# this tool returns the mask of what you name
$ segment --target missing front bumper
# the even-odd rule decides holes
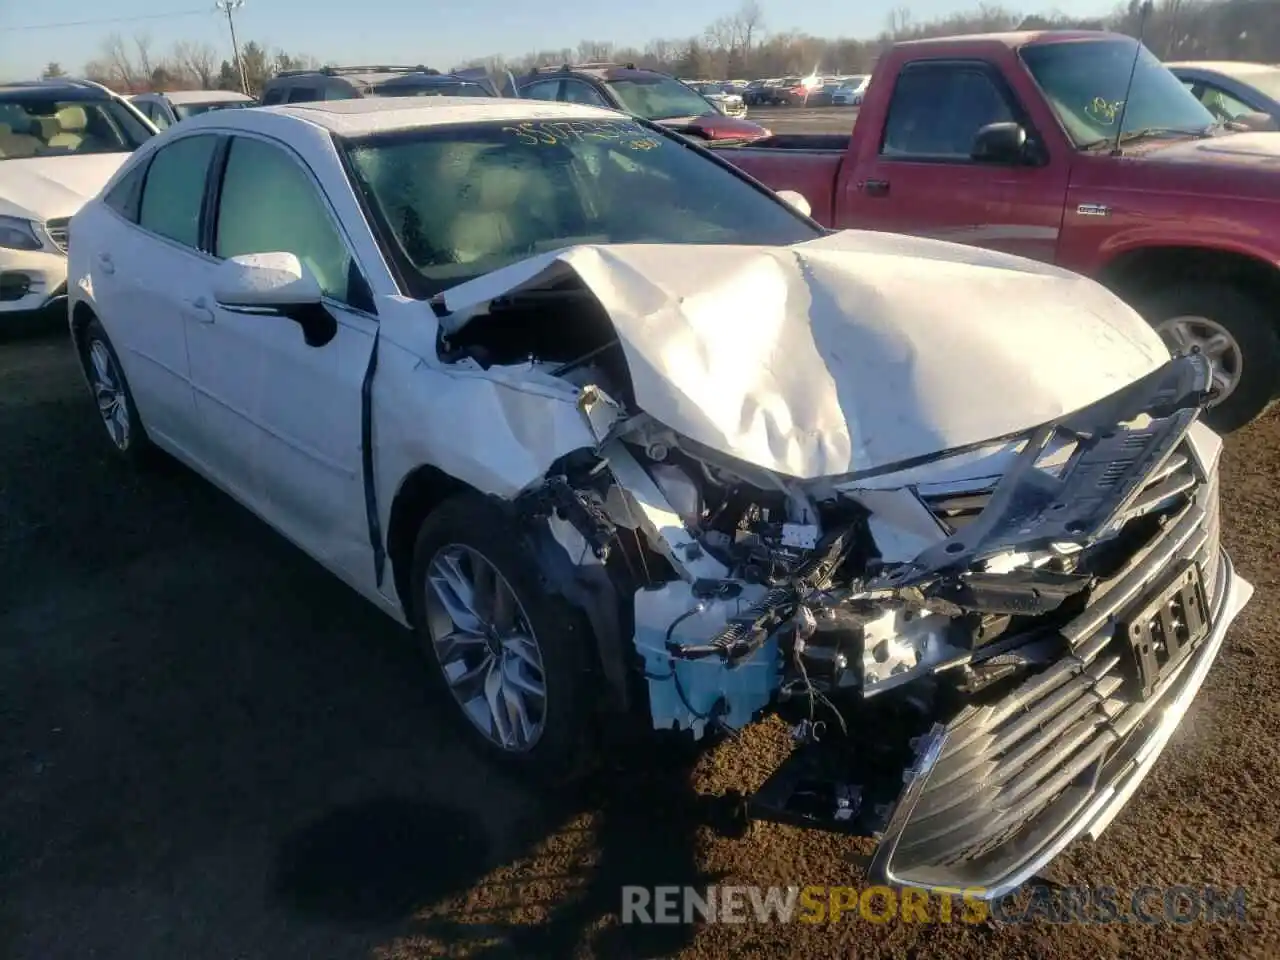
[[[1018,806],[986,806],[984,819],[975,821],[972,827],[996,838],[984,850],[960,849],[953,840],[960,833],[955,822],[944,822],[948,809],[933,779],[942,776],[977,800],[984,785],[984,771],[964,768],[961,755],[948,740],[956,733],[938,726],[919,750],[919,760],[885,828],[869,873],[872,882],[927,889],[966,890],[983,899],[996,899],[1016,890],[1048,865],[1067,846],[1082,835],[1098,838],[1144,779],[1199,690],[1222,645],[1229,626],[1252,595],[1253,586],[1238,575],[1224,551],[1217,573],[1217,595],[1210,632],[1144,702],[1127,704],[1111,721],[1118,736],[1096,748],[1097,755],[1065,777],[1055,798],[1029,818],[1019,814]],[[1104,670],[1100,659],[1080,672],[1081,679],[1098,681]],[[1060,731],[1063,752],[1073,748],[1070,725]],[[1093,693],[1098,707],[1105,710],[1106,696]],[[1009,820],[1003,832],[992,829]]]

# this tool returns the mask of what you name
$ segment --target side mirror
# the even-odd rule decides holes
[[[785,203],[803,215],[807,217],[811,216],[811,207],[804,195],[796,191],[790,190],[782,190],[776,192],[776,196]]]
[[[979,129],[974,138],[971,149],[971,158],[979,162],[1012,164],[1023,162],[1028,156],[1026,131],[1019,123],[1008,121],[989,124]]]
[[[236,256],[223,261],[216,268],[213,283],[214,298],[220,307],[234,312],[284,317],[294,321],[301,327],[307,344],[314,347],[323,346],[333,339],[337,331],[336,321],[322,304],[323,293],[317,277],[293,253],[273,252]]]

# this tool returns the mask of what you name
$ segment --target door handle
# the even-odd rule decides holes
[[[187,302],[193,317],[199,322],[209,324],[214,323],[215,316],[206,298],[202,296]]]
[[[869,196],[876,197],[883,197],[889,195],[890,185],[889,181],[885,180],[872,179],[859,182],[857,187]]]
[[[111,254],[104,252],[98,254],[98,260],[103,272],[107,274],[113,274],[115,269]]]

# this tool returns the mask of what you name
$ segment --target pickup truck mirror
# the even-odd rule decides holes
[[[971,149],[971,158],[978,162],[1011,164],[1025,161],[1028,156],[1028,140],[1025,128],[1013,121],[990,123],[979,129],[974,138]]]

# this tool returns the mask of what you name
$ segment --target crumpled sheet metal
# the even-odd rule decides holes
[[[1115,392],[1168,360],[1168,350],[1134,310],[1093,281],[1041,263],[950,243],[859,231],[847,231],[790,247],[706,245],[582,245],[525,260],[447,291],[445,333],[459,330],[497,296],[576,274],[603,304],[617,331],[628,364],[638,406],[664,425],[719,452],[795,478],[810,479],[872,471],[1031,429]]]

